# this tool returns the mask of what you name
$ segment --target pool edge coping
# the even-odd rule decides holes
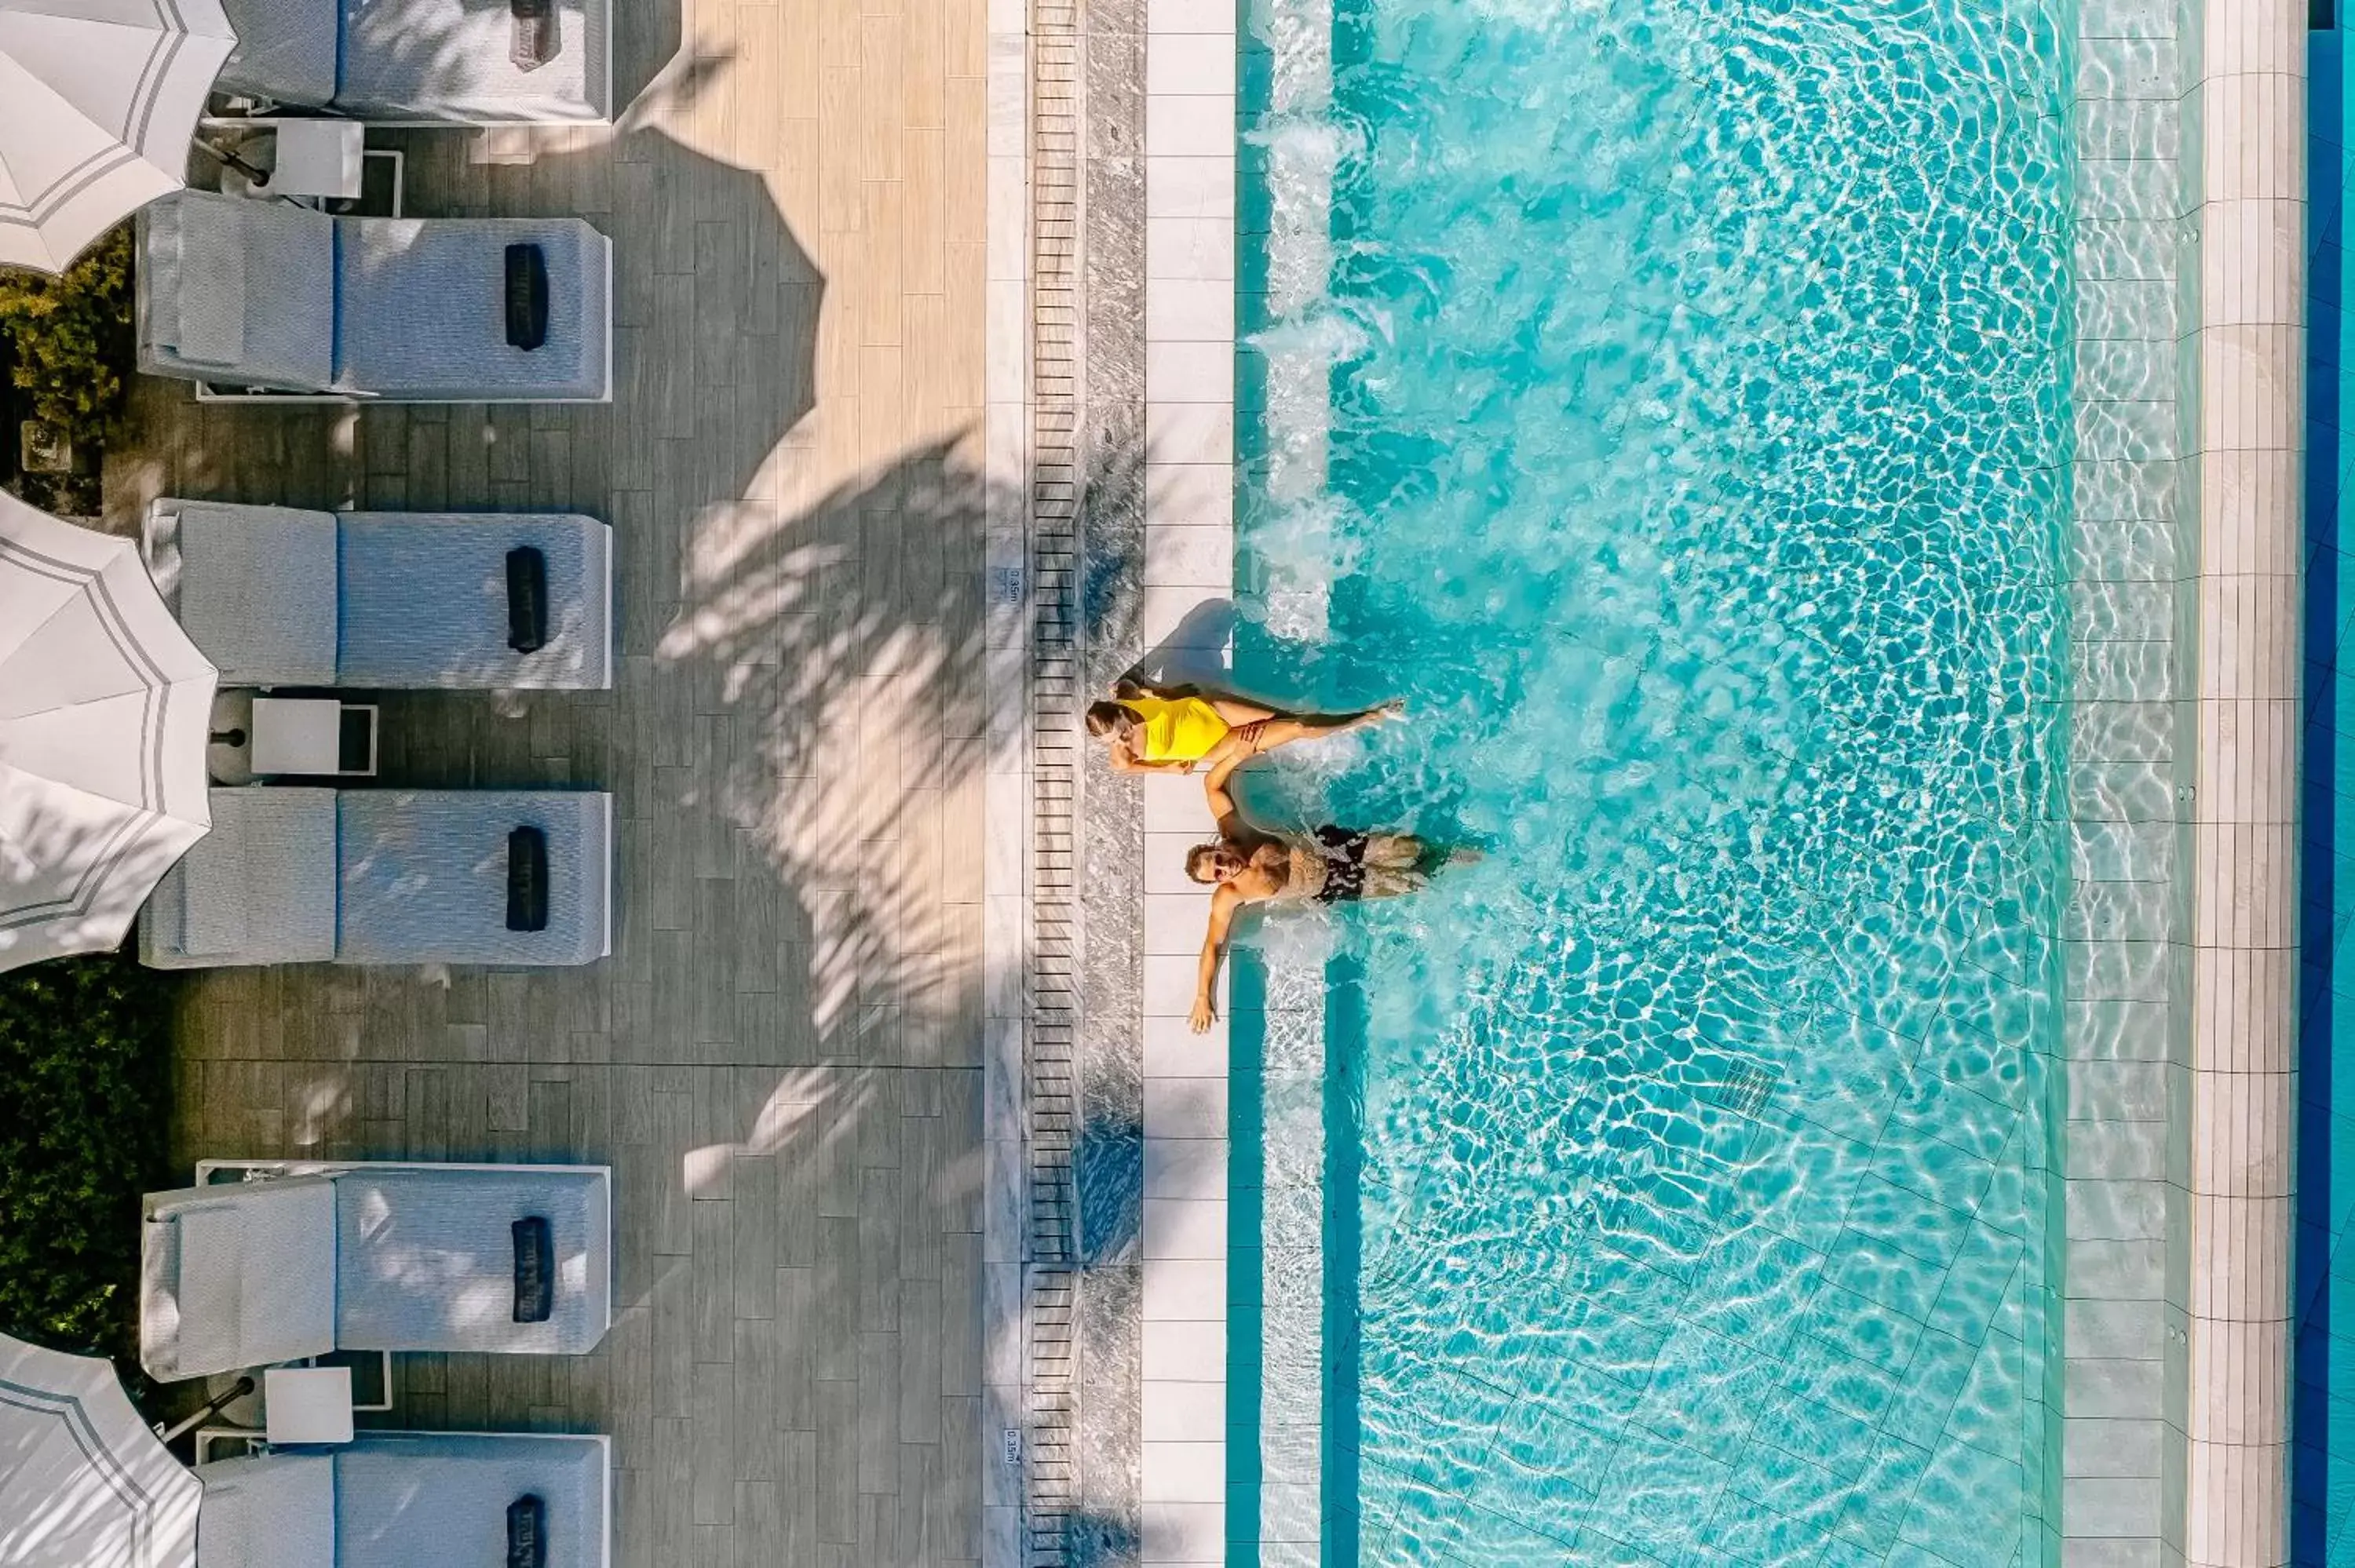
[[[2199,313],[2190,346],[2198,371],[2191,461],[2198,490],[2195,662],[2190,707],[2198,741],[2190,828],[2191,916],[2179,959],[2189,983],[2185,1247],[2182,1556],[2190,1568],[2276,1568],[2288,1561],[2290,1266],[2296,941],[2297,747],[2301,637],[2307,21],[2293,0],[2205,0],[2192,107],[2198,117]]]
[[[1209,916],[1209,895],[1182,881],[1183,849],[1214,834],[1199,779],[1146,774],[1139,790],[1143,817],[1141,1346],[1138,1561],[1146,1567],[1226,1562],[1230,1053],[1229,979],[1220,980],[1220,1020],[1202,1037],[1188,1032],[1198,937]],[[1153,0],[1144,7],[1144,133],[1135,149],[1145,169],[1145,549],[1135,632],[1143,648],[1203,673],[1231,662],[1234,542],[1237,17],[1234,0]]]

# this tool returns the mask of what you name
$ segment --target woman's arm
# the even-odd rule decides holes
[[[1115,743],[1110,750],[1109,764],[1114,771],[1128,773],[1182,773],[1189,771],[1191,765],[1183,761],[1170,760],[1148,762],[1138,758],[1124,744]]]
[[[1242,896],[1231,885],[1221,885],[1213,896],[1205,939],[1199,960],[1197,991],[1188,1023],[1195,1033],[1206,1032],[1215,1020],[1215,985],[1221,953],[1228,936],[1234,910],[1242,903]]]

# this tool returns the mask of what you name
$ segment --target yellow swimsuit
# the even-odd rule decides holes
[[[1137,756],[1145,762],[1183,761],[1190,764],[1200,760],[1228,735],[1230,726],[1210,704],[1198,697],[1161,698],[1140,696],[1124,699],[1121,705],[1140,715],[1143,722],[1138,734]]]

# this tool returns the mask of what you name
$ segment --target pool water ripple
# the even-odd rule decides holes
[[[2071,874],[2062,836],[2069,441],[2069,12],[2020,0],[1347,0],[1334,10],[1332,101],[1254,131],[1273,208],[1295,174],[1331,185],[1332,241],[1321,280],[1287,277],[1245,351],[1330,372],[1266,377],[1270,429],[1327,429],[1321,484],[1271,486],[1283,452],[1247,456],[1239,511],[1246,676],[1313,684],[1332,700],[1405,694],[1412,724],[1273,768],[1252,798],[1277,819],[1403,824],[1488,852],[1415,900],[1346,911],[1331,924],[1364,993],[1365,1036],[1327,1042],[1362,1066],[1358,1182],[1355,1202],[1357,1360],[1356,1421],[1324,1504],[1363,1563],[2027,1562],[2052,1521],[2045,1389],[2055,1262],[2045,1243],[2061,977],[2054,941]],[[1284,6],[1274,0],[1252,22],[1284,71]]]

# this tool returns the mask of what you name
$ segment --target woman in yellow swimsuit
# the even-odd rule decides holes
[[[1090,734],[1107,742],[1114,770],[1128,772],[1189,772],[1203,761],[1237,754],[1248,756],[1298,740],[1318,738],[1397,716],[1401,705],[1391,703],[1348,714],[1327,715],[1289,713],[1223,694],[1204,693],[1190,685],[1154,687],[1125,680],[1114,685],[1112,699],[1092,704],[1085,715]]]

